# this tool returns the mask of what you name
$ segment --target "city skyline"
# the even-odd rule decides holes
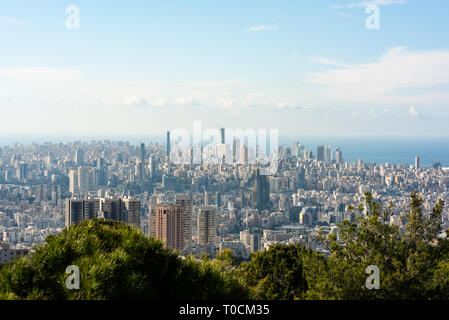
[[[434,1],[430,7],[423,2],[408,0],[381,0],[360,2],[356,1],[289,2],[258,1],[207,3],[174,1],[170,5],[153,2],[116,3],[79,1],[56,4],[52,1],[0,3],[0,31],[4,49],[0,50],[0,110],[7,118],[0,128],[0,135],[76,135],[80,132],[89,135],[139,135],[156,134],[177,128],[189,127],[194,120],[200,120],[212,127],[278,128],[280,135],[385,136],[412,136],[445,137],[449,135],[445,125],[449,119],[449,51],[446,34],[449,27],[445,14],[449,8],[447,1]],[[379,7],[380,29],[371,30],[366,27],[366,9],[369,4]],[[69,30],[66,26],[68,5],[78,6],[80,14],[79,30]]]

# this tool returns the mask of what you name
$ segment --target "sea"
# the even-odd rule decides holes
[[[316,157],[317,147],[321,145],[329,146],[334,150],[338,149],[342,150],[344,161],[357,161],[360,159],[366,163],[371,163],[384,164],[387,162],[394,164],[404,164],[413,165],[416,156],[420,157],[421,166],[425,167],[429,167],[438,161],[444,167],[449,167],[449,137],[430,138],[426,137],[370,137],[306,136],[295,136],[279,135],[279,146],[291,147],[293,141],[297,141],[306,148],[311,150]],[[12,146],[16,143],[28,145],[34,142],[41,144],[46,142],[63,143],[78,141],[107,140],[114,141],[127,141],[133,144],[157,142],[163,144],[166,138],[164,134],[160,135],[120,136],[7,136],[0,136],[0,146]]]

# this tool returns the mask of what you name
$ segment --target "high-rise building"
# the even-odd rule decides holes
[[[145,144],[143,143],[141,143],[140,148],[140,159],[141,163],[145,163]]]
[[[106,161],[102,158],[98,158],[97,161],[97,170],[95,171],[96,177],[95,181],[97,186],[106,186],[108,181],[108,169],[106,163]]]
[[[221,205],[221,194],[218,190],[215,194],[215,205],[219,208]]]
[[[269,176],[260,174],[260,170],[258,167],[255,171],[255,207],[258,209],[259,213],[264,210],[269,210],[271,206],[270,199],[270,187]]]
[[[240,241],[246,245],[247,246],[251,245],[250,244],[250,236],[251,234],[249,230],[245,230],[240,232]]]
[[[84,202],[83,204],[83,199],[66,199],[66,206],[65,211],[66,209],[65,218],[65,227],[68,228],[72,225],[75,224],[79,224],[83,219],[83,214],[84,210],[83,208]]]
[[[236,138],[234,138],[233,143],[233,150],[232,148],[233,156],[233,162],[237,162],[239,160],[240,148],[240,140]]]
[[[69,227],[74,224],[78,224],[85,220],[100,218],[128,223],[138,228],[140,227],[140,200],[128,197],[120,198],[116,198],[111,196],[107,198],[93,198],[89,197],[85,198],[74,198],[66,199],[66,207],[65,226]]]
[[[253,253],[258,251],[261,250],[261,238],[259,234],[253,234],[249,236],[250,240],[250,245],[249,243],[250,248],[250,252]]]
[[[343,162],[343,155],[341,150],[339,149],[337,149],[336,152],[336,161],[338,164],[342,164]]]
[[[140,200],[138,199],[133,198],[125,196],[123,199],[124,207],[126,211],[127,221],[127,223],[132,225],[137,228],[140,228]]]
[[[16,178],[19,180],[17,181],[23,182],[27,177],[27,164],[25,163],[20,163],[17,168],[16,171]]]
[[[325,147],[323,146],[318,146],[317,149],[317,160],[320,161],[325,161]]]
[[[239,163],[242,164],[247,164],[248,162],[248,148],[242,143],[240,146]]]
[[[175,198],[175,204],[184,208],[184,244],[185,248],[191,246],[192,238],[192,214],[193,208],[191,200],[189,195],[183,194],[178,194]]]
[[[215,208],[212,206],[202,206],[199,211],[198,216],[198,220],[197,224],[198,230],[198,241],[201,246],[206,246],[210,243],[214,243],[216,240],[216,234],[217,220]]]
[[[75,160],[76,164],[80,166],[84,165],[84,153],[83,149],[80,148],[76,150],[75,155]]]
[[[82,199],[76,198],[66,199],[66,206],[65,225],[68,229],[72,225],[81,223],[84,220],[97,218],[100,210],[100,199],[95,199],[88,197],[90,198]]]
[[[90,187],[90,175],[89,168],[85,167],[78,167],[78,174],[77,172],[78,180],[78,187],[80,192],[85,192],[89,191]]]
[[[170,144],[170,131],[167,131],[167,140],[166,145],[167,147],[166,154],[168,158],[170,157],[170,153],[171,149]]]
[[[155,159],[153,155],[151,155],[149,159],[149,165],[150,177],[152,178],[156,176],[156,163]]]
[[[208,206],[211,205],[211,201],[210,201],[211,196],[209,192],[205,191],[204,194],[204,206]]]
[[[299,144],[298,141],[293,141],[292,144],[292,156],[297,157],[298,157],[299,154],[298,153],[299,149],[298,148]]]
[[[146,171],[145,170],[144,163],[139,160],[137,160],[135,167],[135,174],[136,180],[140,182],[141,183],[143,183],[145,179],[145,175]]]
[[[330,146],[326,146],[325,148],[324,146],[324,161],[329,162],[331,162],[333,160],[332,157],[333,154],[332,149]]]
[[[184,230],[184,211],[183,206],[179,205],[157,205],[156,208],[156,220],[155,229],[156,239],[160,240],[164,243],[164,247],[173,249],[179,251],[184,250],[184,239],[185,235]]]
[[[149,233],[149,237],[153,238],[157,238],[156,235],[156,205],[151,204],[149,208],[149,219],[148,224],[149,222],[149,229],[148,227]]]
[[[415,169],[420,169],[420,157],[416,156],[415,159]]]
[[[111,220],[123,222],[127,222],[128,220],[127,212],[125,208],[124,204],[120,198],[117,198],[110,196],[109,197],[100,199],[100,209],[101,217],[107,220]]]
[[[73,195],[77,192],[78,188],[78,175],[76,170],[70,170],[69,175],[69,192],[73,193],[71,194]]]
[[[220,128],[220,138],[221,138],[220,142],[221,144],[225,144],[225,128]]]

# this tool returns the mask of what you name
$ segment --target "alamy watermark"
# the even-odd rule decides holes
[[[78,267],[74,265],[71,265],[66,268],[66,273],[70,275],[66,279],[65,285],[66,283],[66,288],[70,290],[79,290],[80,288],[80,271]]]
[[[366,27],[368,30],[379,29],[380,29],[380,10],[378,6],[374,5],[368,5],[366,8],[366,13],[369,14],[365,22]]]
[[[268,133],[266,129],[227,129],[221,128],[202,130],[201,121],[194,121],[192,136],[187,129],[175,129],[170,132],[170,162],[177,165],[184,164],[210,164],[214,165],[223,164],[243,164],[256,165],[259,167],[261,175],[272,175],[276,174],[278,167],[278,129],[270,129]]]
[[[369,275],[366,280],[365,285],[368,290],[377,289],[381,288],[380,287],[380,272],[378,266],[374,265],[370,265],[365,269],[365,273]]]
[[[69,30],[79,30],[80,26],[80,10],[78,6],[74,5],[70,5],[66,7],[65,12],[68,15],[65,21],[66,28]]]

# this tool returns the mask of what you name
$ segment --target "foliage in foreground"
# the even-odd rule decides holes
[[[164,248],[161,242],[146,237],[142,232],[128,225],[113,221],[91,220],[64,231],[57,236],[48,236],[45,245],[40,246],[32,256],[24,257],[0,269],[0,298],[7,299],[214,299],[247,298],[247,290],[239,282],[227,278],[227,274],[219,273],[211,264],[202,264],[191,258],[183,259],[174,252]],[[68,290],[64,284],[68,276],[65,272],[68,265],[78,266],[80,271],[80,290]]]
[[[366,193],[364,203],[360,204],[358,214],[354,212],[354,220],[340,223],[338,234],[332,233],[320,239],[328,246],[330,253],[328,257],[303,247],[299,244],[271,246],[268,250],[252,254],[250,263],[239,263],[230,250],[224,250],[214,259],[203,257],[201,263],[191,257],[183,259],[174,252],[163,248],[160,242],[146,237],[134,228],[117,222],[96,220],[87,221],[56,236],[48,237],[45,245],[39,247],[33,256],[25,257],[0,268],[0,299],[449,299],[449,240],[440,237],[443,202],[439,201],[429,214],[423,211],[423,199],[416,193],[411,194],[409,211],[404,213],[407,223],[404,233],[396,226],[388,224],[391,214],[391,207],[382,210],[370,193]],[[81,290],[67,290],[65,286],[65,270],[68,265],[77,265],[81,272]],[[369,290],[365,285],[368,275],[364,270],[370,265],[376,265],[380,272],[380,288]]]

